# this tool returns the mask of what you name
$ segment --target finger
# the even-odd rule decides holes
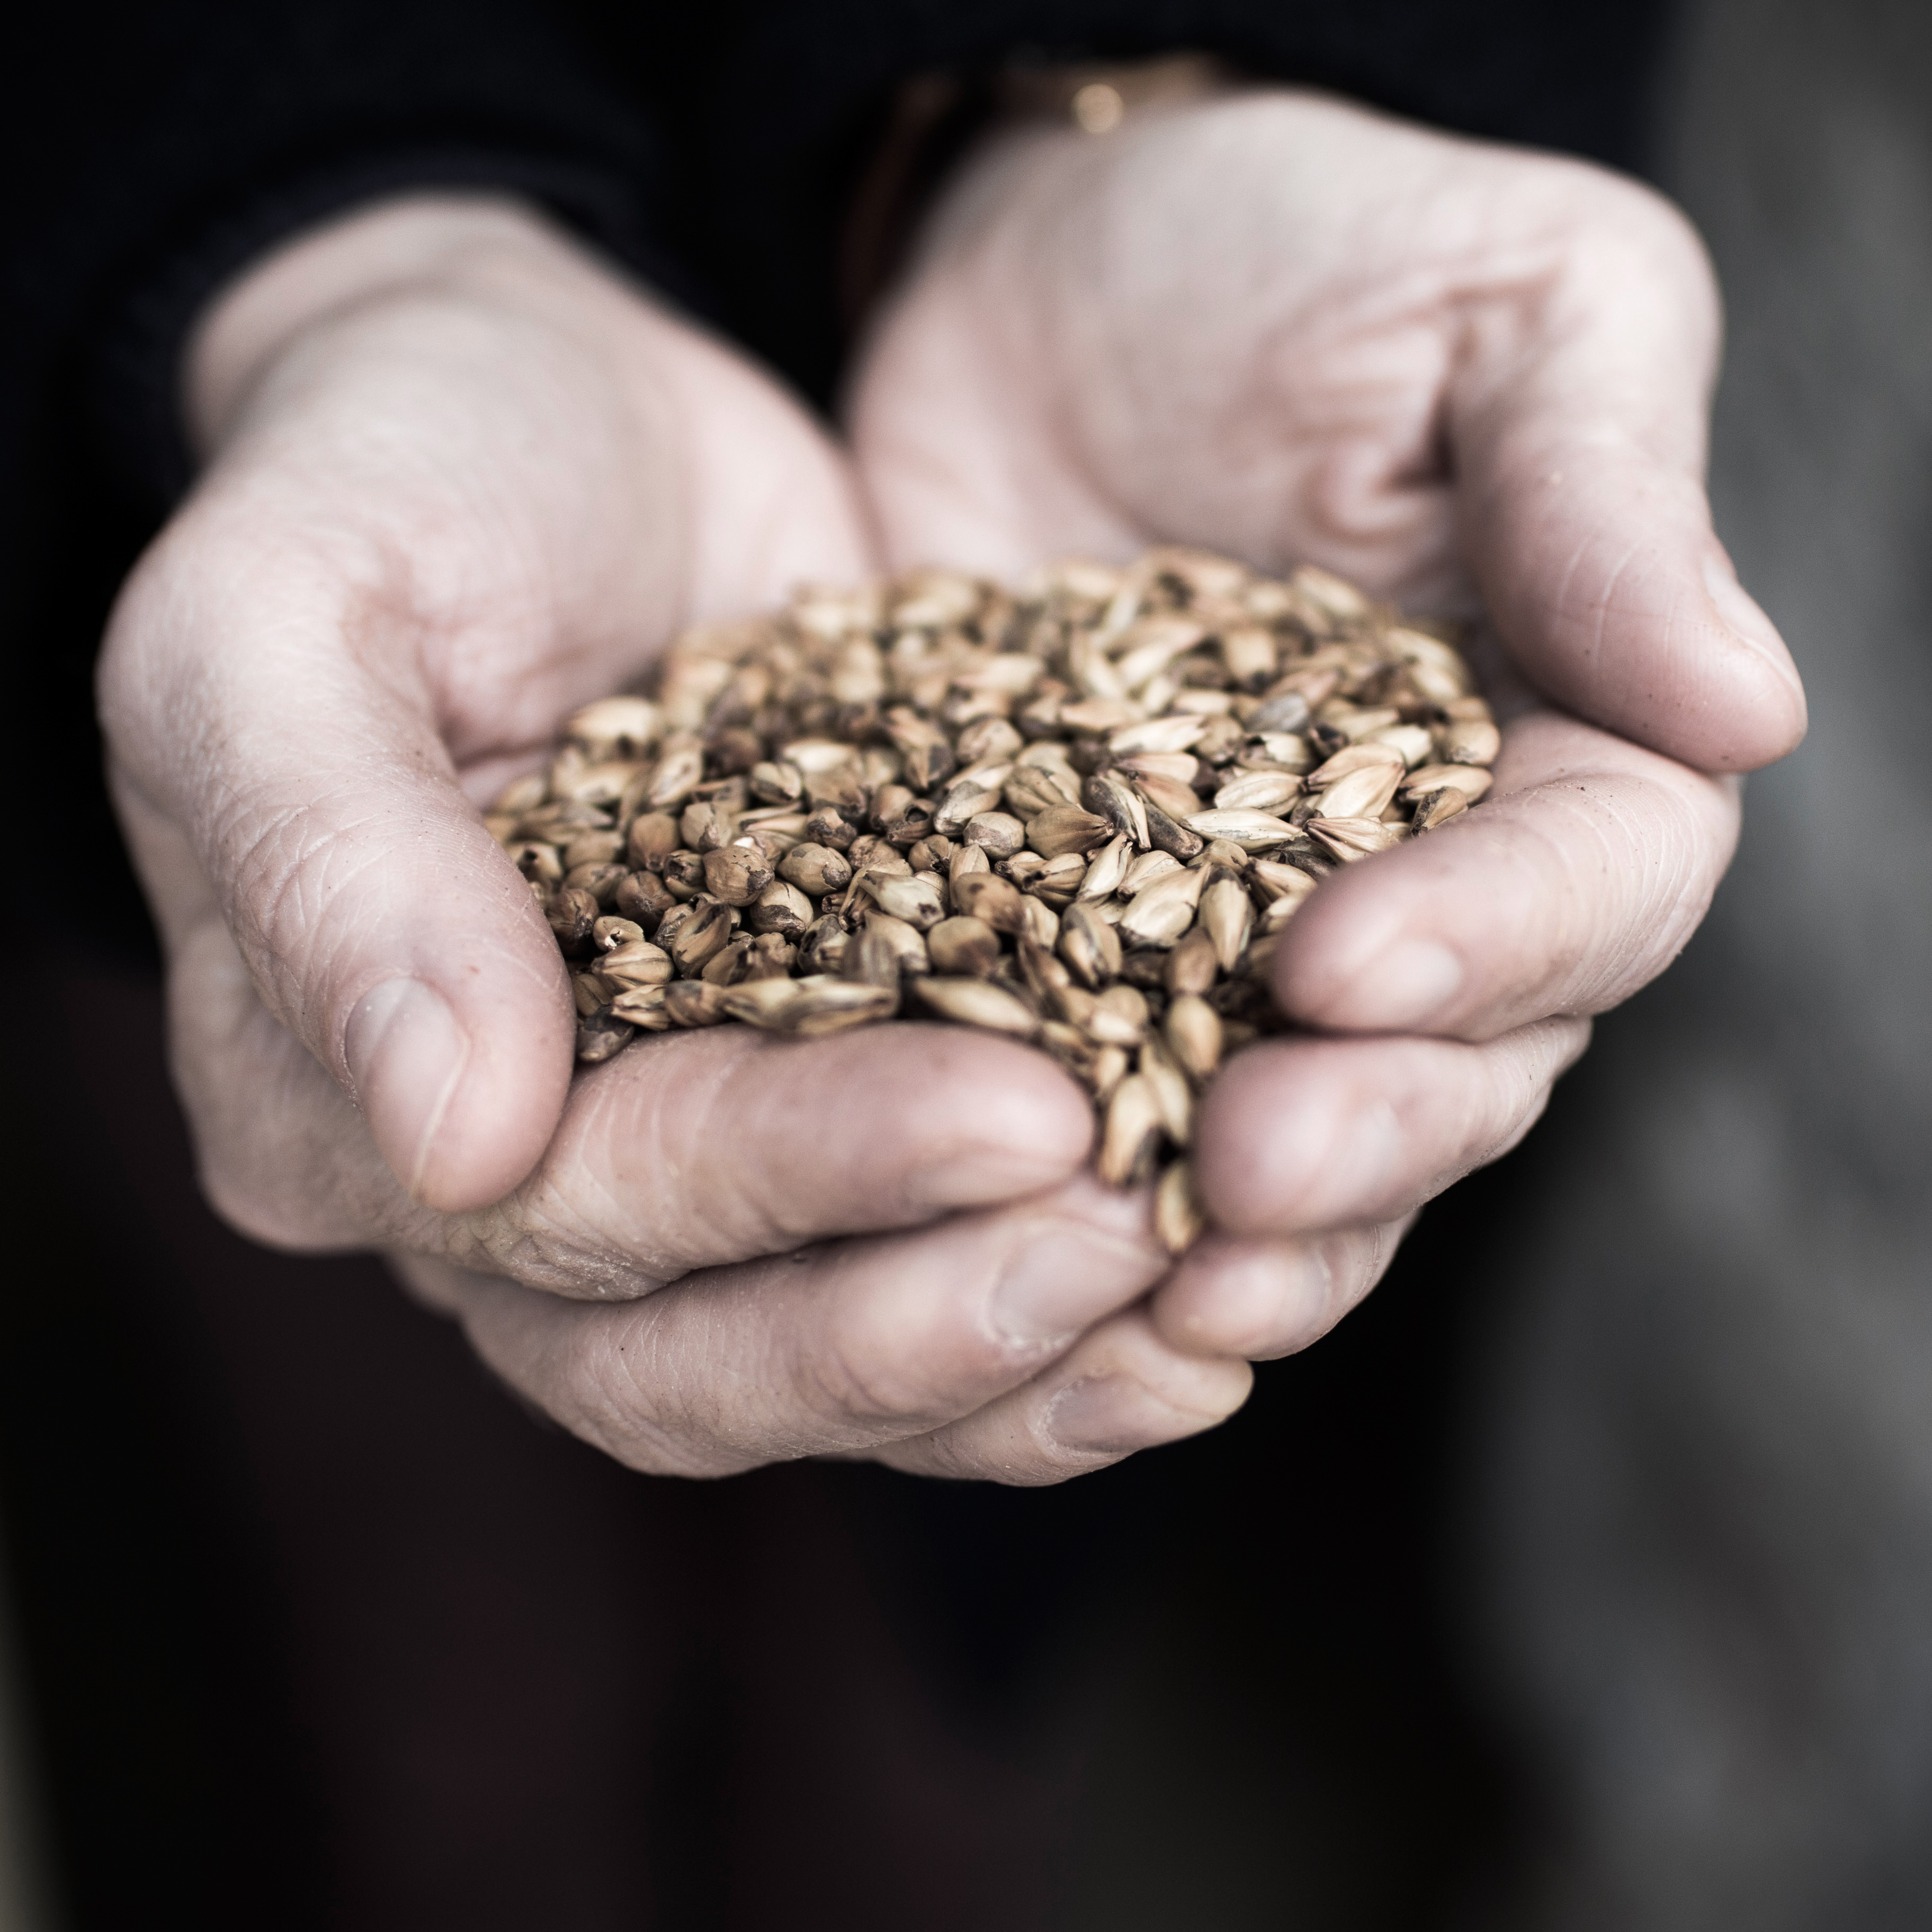
[[[1270,1360],[1298,1352],[1318,1340],[1363,1300],[1384,1274],[1414,1216],[1388,1224],[1342,1229],[1304,1239],[1274,1240],[1243,1238],[1210,1230],[1180,1258],[1172,1275],[1149,1299],[1149,1316],[1157,1330],[1172,1347],[1186,1353]]]
[[[383,1156],[410,1195],[441,1208],[466,1208],[499,1197],[530,1169],[554,1126],[571,1071],[572,1013],[562,961],[526,885],[459,788],[395,613],[396,583],[364,584],[281,527],[216,512],[186,514],[143,565],[118,610],[102,671],[103,712],[124,780],[148,808],[183,826],[266,1004],[355,1098]]]
[[[1186,1438],[1218,1425],[1242,1406],[1252,1388],[1252,1374],[1245,1361],[1180,1352],[1165,1340],[1145,1311],[1136,1308],[1115,1316],[1082,1338],[1067,1354],[1027,1384],[939,1431],[883,1448],[875,1459],[912,1473],[1035,1486],[1053,1484],[1111,1465],[1138,1451]]]
[[[1541,1112],[1554,1080],[1580,1054],[1589,1034],[1587,1022],[1552,1018],[1480,1046],[1411,1038],[1262,1041],[1232,1058],[1204,1097],[1195,1138],[1196,1180],[1213,1224],[1230,1234],[1279,1238],[1394,1220],[1516,1144]]]
[[[1068,1180],[1084,1163],[1094,1130],[1090,1103],[1059,1067],[1036,1051],[962,1029],[910,1024],[858,1030],[826,1040],[787,1042],[739,1026],[647,1039],[578,1079],[560,1127],[536,1174],[502,1202],[469,1218],[452,1252],[565,1294],[633,1296],[694,1270],[747,1260],[838,1235],[919,1226],[949,1212],[1036,1194]]]
[[[1450,385],[1444,414],[1459,488],[1460,533],[1477,581],[1504,642],[1539,688],[1581,715],[1703,770],[1746,771],[1785,755],[1803,736],[1806,716],[1802,684],[1774,626],[1742,590],[1712,530],[1703,483],[1706,422],[1720,328],[1716,290],[1700,242],[1682,217],[1648,190],[1566,164],[1497,174],[1496,201],[1518,199],[1520,232],[1546,237],[1553,266],[1468,307],[1463,356]]]
[[[458,1310],[473,1345],[500,1376],[573,1432],[632,1467],[660,1474],[716,1474],[814,1454],[862,1452],[940,1426],[1028,1379],[1085,1328],[1141,1295],[1166,1265],[1147,1227],[1146,1202],[1083,1181],[1022,1206],[958,1216],[935,1229],[838,1244],[695,1275],[642,1299],[617,1304],[572,1301],[452,1268],[406,1264],[419,1292]]]
[[[1042,1054],[964,1030],[907,1024],[819,1041],[786,1042],[736,1026],[645,1040],[574,1080],[560,1126],[536,1173],[502,1202],[464,1217],[439,1216],[406,1198],[340,1089],[262,1005],[225,926],[211,915],[181,934],[170,980],[170,1018],[177,1076],[196,1134],[202,1184],[220,1210],[255,1238],[302,1250],[377,1244],[455,1257],[568,1295],[636,1296],[686,1272],[850,1232],[915,1226],[957,1209],[1033,1195],[1065,1181],[1084,1164],[1092,1132],[1091,1109],[1081,1091]]]
[[[1735,848],[1739,814],[1736,782],[1712,778],[1558,714],[1543,711],[1510,725],[1491,797],[1437,830],[1328,880],[1285,930],[1274,962],[1274,986],[1285,1010],[1308,1025],[1336,1030],[1432,1032],[1480,1040],[1552,1012],[1595,1014],[1619,1003],[1670,964],[1701,922]]]

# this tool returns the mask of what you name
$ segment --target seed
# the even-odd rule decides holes
[[[1034,896],[1058,912],[1072,903],[1088,870],[1088,860],[1078,853],[1068,853],[1048,861],[1032,881],[1029,889]]]
[[[668,1030],[672,1023],[666,1008],[668,987],[640,987],[620,992],[612,1001],[610,1010],[612,1015],[645,1030],[662,1031]]]
[[[1104,1107],[1130,1070],[1130,1062],[1126,1049],[1110,1045],[1094,1052],[1084,1076],[1097,1103]]]
[[[1169,1002],[1163,1021],[1163,1036],[1175,1064],[1197,1084],[1204,1083],[1219,1067],[1222,1050],[1222,1024],[1220,1017],[1206,1000],[1192,992],[1178,994]]]
[[[1149,1010],[1144,995],[1131,984],[1115,984],[1099,995],[1083,1024],[1084,1031],[1099,1044],[1128,1047],[1138,1045],[1145,1036],[1149,1023]]]
[[[729,942],[738,921],[735,910],[715,901],[700,904],[690,918],[681,924],[668,948],[681,977],[694,977]]]
[[[1028,842],[1028,827],[1013,815],[994,810],[981,810],[966,821],[963,835],[965,843],[982,849],[990,860],[1006,859],[1018,853]]]
[[[989,872],[970,874],[953,882],[952,898],[958,911],[982,921],[997,932],[1016,934],[1025,930],[1026,916],[1024,898],[1010,881]]]
[[[704,963],[696,976],[710,983],[728,988],[748,976],[752,940],[750,935],[743,935],[731,939]]]
[[[717,1024],[726,1017],[724,1005],[726,989],[703,980],[687,979],[673,982],[663,989],[664,1012],[672,1024],[681,1028],[694,1028]]]
[[[839,974],[852,937],[836,914],[826,914],[812,922],[800,939],[798,948],[799,964],[807,974]]]
[[[1156,1040],[1148,1039],[1141,1045],[1137,1058],[1138,1072],[1150,1084],[1159,1108],[1164,1132],[1176,1146],[1186,1147],[1190,1141],[1193,1103],[1192,1091],[1183,1072]]]
[[[799,888],[784,879],[774,879],[761,890],[746,914],[746,926],[755,934],[775,933],[795,941],[811,923],[815,914],[811,902]]]
[[[1130,1186],[1139,1178],[1151,1158],[1162,1126],[1159,1104],[1149,1081],[1135,1073],[1119,1080],[1108,1100],[1096,1166],[1102,1180],[1116,1186]]]
[[[1135,850],[1133,840],[1126,834],[1116,836],[1090,858],[1076,897],[1083,901],[1103,901],[1120,890]]]
[[[914,989],[928,1006],[943,1017],[964,1024],[1022,1038],[1030,1037],[1039,1026],[1034,1014],[1014,995],[991,983],[976,978],[928,976],[915,980]]]
[[[1160,775],[1150,773],[1135,776],[1132,787],[1144,804],[1184,825],[1201,809],[1201,799],[1191,786]]]
[[[930,970],[929,952],[922,933],[913,925],[875,909],[865,914],[864,938],[884,944],[890,951],[900,974],[921,974]]]
[[[1166,954],[1162,982],[1170,994],[1205,994],[1215,984],[1220,964],[1214,942],[1208,933],[1197,924]]]
[[[1180,752],[1187,750],[1198,742],[1206,728],[1204,719],[1184,715],[1130,724],[1112,733],[1108,740],[1108,748],[1117,756],[1145,752]]]
[[[1085,906],[1076,904],[1061,916],[1058,953],[1082,986],[1096,989],[1118,975],[1122,959],[1119,936],[1111,925]]]
[[[1426,832],[1467,809],[1468,802],[1466,794],[1455,788],[1448,787],[1422,795],[1415,800],[1415,814],[1412,823],[1415,831]]]
[[[579,1018],[576,1038],[576,1059],[580,1063],[595,1065],[615,1055],[630,1041],[634,1031],[632,1025],[609,1012],[597,1012]]]
[[[1204,1229],[1204,1220],[1194,1195],[1191,1162],[1182,1159],[1172,1162],[1163,1172],[1155,1190],[1154,1223],[1156,1237],[1170,1254],[1179,1255],[1190,1247]]]
[[[580,865],[566,873],[563,883],[566,888],[587,892],[601,908],[611,903],[617,890],[628,876],[628,868],[616,863],[594,862]]]
[[[801,843],[787,854],[777,869],[783,879],[814,898],[847,887],[852,877],[852,868],[844,855],[826,846],[812,843]]]
[[[1317,818],[1309,821],[1306,829],[1334,857],[1349,863],[1387,849],[1399,842],[1405,828],[1386,825],[1377,820],[1357,818],[1336,820]]]
[[[1152,851],[1140,855],[1126,869],[1118,888],[1121,896],[1131,899],[1155,880],[1182,870],[1180,862],[1171,854],[1162,851]]]
[[[653,811],[669,811],[680,808],[703,778],[704,758],[702,746],[690,743],[665,750],[650,779],[644,802]]]
[[[598,951],[608,953],[620,946],[640,940],[646,937],[641,926],[628,918],[601,916],[593,922],[592,934],[593,945]]]
[[[1172,945],[1190,927],[1204,881],[1199,873],[1184,868],[1158,878],[1138,892],[1120,916],[1120,932],[1131,944],[1156,950]]]
[[[1318,815],[1328,819],[1372,818],[1378,817],[1393,800],[1405,770],[1397,756],[1384,763],[1373,764],[1350,772],[1322,790],[1317,801]]]
[[[1115,827],[1106,818],[1077,806],[1058,806],[1040,814],[1023,829],[1024,841],[1036,853],[1048,861],[1068,853],[1085,854],[1098,850],[1115,836]]]
[[[722,1003],[726,1016],[769,1030],[804,1036],[818,1036],[889,1017],[897,1005],[893,993],[877,987],[818,976],[798,980],[777,977],[755,980],[729,988]]]
[[[932,830],[945,836],[957,836],[977,816],[998,810],[1002,794],[998,787],[989,788],[975,778],[964,778],[954,781],[932,815]]]
[[[704,854],[703,865],[706,890],[727,905],[742,908],[750,904],[772,880],[772,868],[763,851],[753,844],[730,844],[711,850]]]
[[[1060,933],[1059,916],[1038,896],[1029,894],[1023,898],[1023,910],[1025,922],[1024,935],[1049,950],[1057,945]]]
[[[921,571],[886,586],[801,592],[785,616],[692,634],[672,646],[653,692],[602,699],[571,715],[548,767],[507,785],[484,821],[524,876],[568,961],[585,1061],[609,1058],[636,1033],[735,1021],[787,1036],[833,1032],[899,1012],[902,984],[919,988],[916,1010],[1036,1042],[1086,1083],[1104,1118],[1099,1167],[1116,1182],[1145,1175],[1160,1148],[1186,1144],[1196,1096],[1230,1052],[1280,1025],[1267,982],[1278,937],[1328,872],[1462,814],[1488,789],[1501,736],[1456,648],[1312,566],[1279,582],[1203,552],[1168,546],[1127,567],[1057,564],[1012,592],[956,572]],[[1202,1226],[1186,1162],[1167,1159],[1156,1192],[1156,1232],[1178,1252]]]
[[[562,868],[557,848],[546,842],[528,840],[507,848],[508,856],[526,878],[549,886],[560,884],[562,878]]]
[[[542,773],[529,773],[509,782],[498,795],[491,808],[493,812],[517,818],[536,810],[543,804],[548,792],[547,781]]]
[[[1291,898],[1298,902],[1312,892],[1318,882],[1312,876],[1296,867],[1268,860],[1255,860],[1250,867],[1249,875],[1270,898]]]
[[[1412,769],[1429,761],[1433,748],[1430,733],[1418,724],[1400,724],[1387,727],[1370,734],[1366,744],[1385,746],[1397,752],[1402,758],[1406,768]]]
[[[1156,806],[1143,800],[1148,818],[1149,839],[1154,846],[1185,863],[1199,854],[1205,842],[1202,835],[1178,822]]]
[[[1290,772],[1264,771],[1245,771],[1216,790],[1214,803],[1216,811],[1244,810],[1273,814],[1292,802],[1303,790],[1302,780]]]
[[[746,942],[748,950],[742,970],[736,976],[736,984],[790,976],[796,962],[796,949],[781,934],[766,934],[752,936]]]
[[[946,895],[935,874],[915,874],[906,878],[884,877],[869,871],[862,875],[861,884],[883,911],[923,932],[937,925],[946,915]]]
[[[572,839],[564,849],[562,861],[566,872],[584,866],[607,864],[616,860],[625,848],[625,838],[614,831],[597,830],[583,832]]]
[[[1081,802],[1078,796],[1069,797],[1059,774],[1035,766],[1016,766],[1004,783],[1001,797],[1006,810],[1024,820],[1029,820],[1042,812],[1057,806]]]
[[[622,945],[603,955],[596,964],[598,974],[621,989],[664,984],[674,976],[671,956],[657,946],[640,940]]]
[[[962,916],[945,920],[932,927],[926,936],[929,956],[934,973],[947,976],[988,976],[998,968],[1001,956],[999,935],[980,919]]]
[[[1264,850],[1282,844],[1292,836],[1293,828],[1286,820],[1262,811],[1240,808],[1215,809],[1196,814],[1188,822],[1191,830],[1206,838],[1226,840],[1247,852]]]
[[[1492,784],[1492,775],[1486,770],[1470,765],[1445,764],[1426,766],[1410,774],[1401,788],[1404,796],[1412,800],[1443,788],[1458,790],[1471,804],[1484,796]]]
[[[1232,973],[1248,941],[1253,922],[1253,904],[1248,892],[1235,878],[1226,878],[1210,884],[1201,894],[1198,922],[1212,942],[1218,964],[1224,972]]]
[[[595,922],[598,915],[598,904],[592,895],[580,888],[563,887],[551,898],[547,913],[548,922],[566,957],[580,957],[591,951]]]

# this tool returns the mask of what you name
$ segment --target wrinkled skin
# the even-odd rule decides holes
[[[117,798],[167,944],[173,1057],[212,1198],[244,1231],[296,1247],[380,1245],[506,1378],[584,1436],[639,1468],[717,1474],[802,1454],[862,1454],[933,1473],[1051,1482],[1213,1424],[1244,1398],[1250,1360],[1304,1346],[1368,1291],[1419,1202],[1520,1136],[1600,1011],[1666,964],[1700,916],[1736,834],[1733,771],[1778,754],[1802,728],[1796,679],[1710,538],[1698,475],[1715,308],[1696,244],[1658,203],[1588,170],[1444,141],[1319,102],[1274,94],[1151,118],[1102,143],[1051,136],[992,148],[963,177],[854,380],[854,466],[776,386],[513,206],[428,196],[370,210],[300,239],[246,274],[205,318],[188,374],[203,478],[132,577],[112,622],[100,680]],[[1004,572],[1066,548],[1124,556],[1156,536],[1210,542],[1270,563],[1307,553],[1419,602],[1484,595],[1521,670],[1570,709],[1523,710],[1481,814],[1324,885],[1280,950],[1281,997],[1323,1032],[1245,1054],[1203,1110],[1199,1168],[1220,1230],[1172,1271],[1150,1240],[1144,1206],[1082,1178],[1091,1129],[1084,1097],[1042,1056],[961,1030],[908,1025],[801,1043],[730,1029],[654,1040],[572,1078],[566,977],[526,887],[479,823],[476,802],[534,758],[560,712],[628,678],[686,622],[768,605],[802,577],[835,580],[927,556]]]
[[[1702,479],[1718,306],[1702,249],[1678,216],[1648,192],[1588,166],[1436,136],[1318,96],[1269,90],[1145,118],[1100,140],[1057,130],[1012,135],[982,155],[934,214],[916,271],[878,326],[851,398],[854,446],[892,564],[933,556],[1000,574],[1069,550],[1124,559],[1156,539],[1194,542],[1276,567],[1311,556],[1417,609],[1489,610],[1508,656],[1496,680],[1514,692],[1494,791],[1479,812],[1325,884],[1288,928],[1276,956],[1276,996],[1294,1018],[1332,1036],[1270,1043],[1240,1058],[1204,1102],[1198,1136],[1200,1184],[1218,1227],[1152,1301],[1157,1325],[1179,1345],[1261,1358],[1305,1346],[1367,1292],[1418,1204],[1521,1138],[1588,1037],[1587,1017],[1624,999],[1674,958],[1701,919],[1735,843],[1738,772],[1784,754],[1803,734],[1804,697],[1786,652],[1712,535]]]

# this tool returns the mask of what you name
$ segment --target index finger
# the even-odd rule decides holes
[[[911,1227],[956,1210],[1015,1199],[1066,1181],[1084,1162],[1093,1132],[1090,1104],[1043,1054],[962,1028],[896,1023],[814,1040],[785,1040],[736,1025],[648,1038],[577,1078],[559,1131],[532,1178],[496,1206],[465,1218],[453,1255],[566,1294],[591,1298],[633,1295],[698,1268],[736,1263],[838,1235]]]

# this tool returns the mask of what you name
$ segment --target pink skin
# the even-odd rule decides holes
[[[911,1025],[831,1041],[783,1043],[736,1028],[662,1039],[574,1077],[572,1013],[561,962],[526,887],[479,821],[476,802],[536,756],[560,710],[624,682],[685,623],[767,606],[802,577],[850,581],[876,562],[844,460],[796,406],[743,362],[670,318],[525,212],[496,204],[427,199],[372,210],[300,241],[244,278],[206,320],[192,360],[190,404],[210,460],[197,489],[134,574],[116,613],[100,675],[117,800],[168,946],[172,1054],[212,1198],[248,1232],[295,1247],[386,1246],[417,1291],[460,1318],[502,1376],[610,1452],[644,1468],[716,1474],[819,1450],[1018,1482],[1052,1482],[1217,1421],[1244,1397],[1248,1369],[1175,1350],[1130,1308],[1165,1271],[1142,1203],[1079,1180],[1092,1134],[1086,1099],[1042,1056],[961,1030]]]
[[[715,1474],[805,1453],[870,1456],[927,1473],[1048,1483],[1213,1424],[1244,1399],[1251,1360],[1306,1345],[1372,1287],[1418,1204],[1525,1131],[1600,1011],[1660,970],[1700,916],[1736,836],[1735,784],[1705,776],[1777,756],[1802,728],[1796,680],[1712,540],[1697,476],[1716,308],[1695,242],[1654,200],[1587,169],[1447,141],[1310,98],[1276,93],[1151,118],[1103,142],[1048,136],[999,144],[967,168],[858,375],[852,402],[856,470],[770,382],[514,206],[432,196],[375,208],[302,238],[244,275],[205,319],[188,374],[206,474],[123,593],[100,673],[118,800],[169,944],[174,1059],[212,1198],[244,1229],[298,1247],[380,1244],[504,1377],[586,1437],[640,1468]],[[1156,536],[1214,543],[1270,563],[1308,554],[1418,602],[1488,599],[1519,669],[1570,710],[1523,710],[1481,813],[1324,885],[1280,948],[1280,996],[1324,1033],[1244,1060],[1202,1108],[1198,1166],[1220,1230],[1172,1270],[1150,1240],[1144,1204],[1080,1180],[1091,1130],[1085,1100],[1039,1055],[960,1030],[916,1028],[794,1044],[730,1030],[656,1040],[573,1078],[567,992],[550,938],[475,808],[536,752],[560,710],[626,680],[684,623],[768,604],[793,585],[930,557],[1006,572],[1066,548],[1124,556]]]
[[[1478,812],[1325,883],[1286,930],[1274,967],[1276,996],[1294,1018],[1325,1034],[1246,1055],[1204,1103],[1196,1150],[1202,1193],[1221,1228],[1153,1298],[1152,1320],[1177,1345],[1256,1359],[1306,1345],[1368,1291],[1418,1204],[1521,1136],[1587,1037],[1587,1022],[1661,971],[1700,922],[1736,842],[1737,772],[1783,755],[1803,734],[1802,689],[1776,632],[1738,585],[1712,532],[1702,481],[1706,411],[1719,331],[1716,296],[1700,246],[1676,213],[1646,190],[1586,166],[1448,139],[1306,93],[1263,90],[1146,116],[1103,138],[1037,130],[997,139],[961,173],[903,287],[878,321],[849,401],[855,452],[890,562],[940,558],[1004,572],[1069,550],[1123,559],[1155,539],[1193,541],[1273,566],[1312,556],[1417,608],[1490,610],[1515,685],[1495,791]]]

